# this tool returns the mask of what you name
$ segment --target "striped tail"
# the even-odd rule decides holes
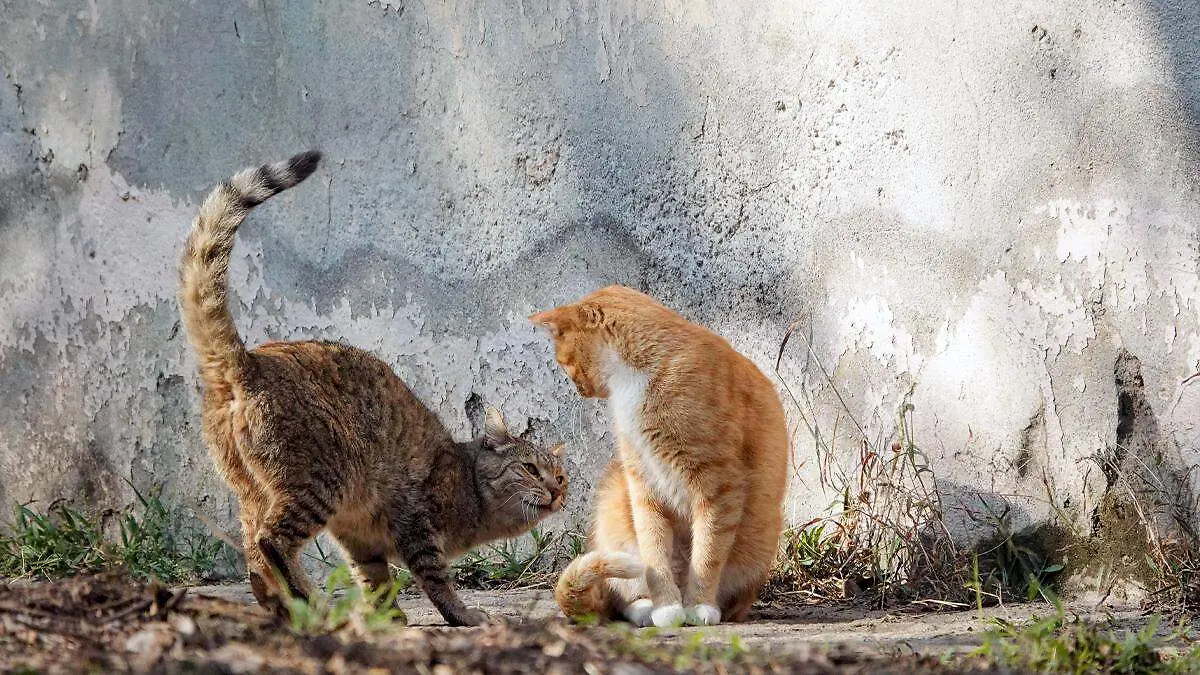
[[[251,209],[277,194],[298,184],[314,172],[321,158],[320,152],[308,151],[282,162],[244,170],[215,188],[204,201],[195,220],[181,262],[179,294],[184,325],[190,342],[198,357],[205,387],[210,394],[225,395],[234,384],[243,381],[248,359],[246,347],[239,335],[227,305],[229,261],[237,229]]]

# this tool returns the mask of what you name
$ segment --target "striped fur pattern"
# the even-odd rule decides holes
[[[252,208],[274,195],[301,182],[316,169],[321,155],[316,152],[305,152],[285,162],[245,170],[215,188],[203,203],[188,239],[181,267],[181,297],[186,331],[199,359],[205,382],[221,382],[221,387],[229,387],[226,376],[238,377],[245,367],[247,352],[227,307],[227,287],[228,265],[237,229]]]
[[[238,497],[248,573],[254,595],[262,605],[283,613],[282,591],[306,598],[312,587],[298,560],[303,545],[325,529],[340,543],[360,582],[369,588],[389,579],[389,560],[403,562],[450,625],[477,625],[487,618],[480,610],[465,606],[453,588],[448,561],[477,545],[521,533],[563,506],[567,487],[561,461],[562,445],[546,449],[510,435],[499,410],[487,409],[480,438],[456,443],[434,413],[378,357],[348,345],[319,341],[271,342],[248,351],[228,309],[228,265],[237,229],[252,208],[306,179],[317,167],[321,155],[309,151],[282,162],[243,171],[214,189],[200,208],[182,258],[180,300],[184,325],[198,359],[204,390],[202,413],[205,439],[215,464]]]
[[[598,490],[590,552],[568,567],[557,585],[556,596],[565,614],[624,618],[640,625],[672,626],[682,623],[701,625],[744,620],[771,568],[782,529],[789,446],[784,411],[773,385],[752,362],[707,328],[690,322],[643,293],[620,286],[609,286],[566,305],[530,317],[551,331],[557,360],[583,396],[608,399],[618,450]],[[611,564],[635,555],[643,571],[630,578],[631,567]]]

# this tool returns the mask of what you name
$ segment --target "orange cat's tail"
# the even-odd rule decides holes
[[[633,579],[644,573],[644,567],[639,558],[629,553],[592,551],[574,559],[560,576],[555,589],[555,599],[566,616],[575,617],[591,614],[606,617],[610,612],[610,590],[606,580],[612,578]]]
[[[246,348],[237,331],[227,305],[227,281],[229,261],[237,229],[252,208],[280,192],[296,185],[313,173],[322,157],[318,151],[308,151],[282,162],[244,170],[212,190],[200,208],[182,258],[180,298],[183,321],[190,341],[199,358],[203,381],[210,392],[226,389],[242,379],[248,357]]]

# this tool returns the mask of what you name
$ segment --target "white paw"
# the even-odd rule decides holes
[[[646,627],[652,625],[652,618],[653,602],[648,598],[641,598],[627,605],[624,610],[624,614],[627,620],[632,624],[639,627]]]
[[[721,615],[719,608],[711,605],[701,603],[689,608],[686,613],[685,621],[688,625],[699,626],[703,625],[706,626],[716,625],[720,623]]]
[[[674,628],[683,625],[686,618],[686,612],[681,604],[676,603],[653,609],[651,616],[654,626],[661,628]]]

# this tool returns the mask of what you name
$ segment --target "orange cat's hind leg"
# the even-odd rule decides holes
[[[719,600],[723,620],[729,622],[742,622],[746,620],[751,609],[758,596],[767,576],[761,565],[752,565],[730,564],[725,568],[720,589]]]
[[[619,459],[614,459],[609,465],[597,491],[595,511],[597,515],[593,537],[593,549],[606,552],[618,552],[640,557],[627,482]],[[607,587],[601,591],[605,619],[622,618],[638,626],[650,626],[653,606],[644,576],[631,579],[612,578],[605,581]]]
[[[722,607],[722,612],[724,620],[728,622],[742,622],[746,621],[753,604],[758,598],[760,586],[756,584],[753,588],[746,589],[730,598],[726,600]]]

